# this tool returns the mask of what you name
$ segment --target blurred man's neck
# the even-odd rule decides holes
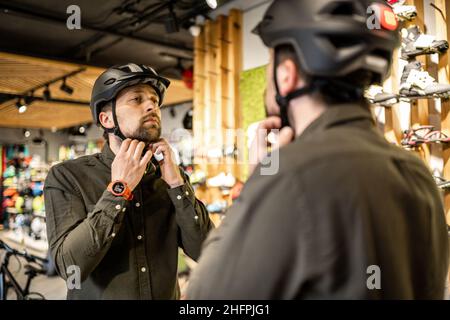
[[[323,102],[312,97],[308,95],[306,95],[291,101],[289,116],[289,119],[295,131],[295,136],[300,136],[307,127],[318,118],[322,115],[325,111],[327,107]]]

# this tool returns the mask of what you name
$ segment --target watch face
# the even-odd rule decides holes
[[[120,194],[122,194],[123,193],[125,189],[125,185],[124,184],[120,182],[116,182],[113,186],[112,189],[115,193]]]

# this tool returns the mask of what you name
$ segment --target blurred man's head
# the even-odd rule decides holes
[[[355,0],[351,1],[319,0],[312,1],[296,0],[273,1],[255,30],[267,47],[271,48],[271,60],[268,69],[268,83],[266,98],[267,112],[275,115],[280,106],[282,118],[291,100],[307,94],[327,104],[334,104],[363,101],[363,90],[370,84],[382,82],[389,74],[393,52],[399,43],[396,18],[392,10],[384,1],[374,0]],[[371,18],[384,22],[373,28],[368,23]]]

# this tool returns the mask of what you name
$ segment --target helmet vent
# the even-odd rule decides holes
[[[111,78],[107,80],[103,83],[106,85],[110,85],[112,84],[117,80],[115,78]]]

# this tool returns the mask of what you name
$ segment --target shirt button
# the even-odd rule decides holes
[[[140,207],[140,203],[138,201],[135,205],[136,207]]]
[[[111,236],[113,238],[117,235],[114,233],[112,233]]]
[[[141,272],[146,272],[146,268],[144,267],[142,267],[141,270]]]
[[[115,207],[118,211],[119,209],[120,211],[121,207],[120,205],[116,205]]]
[[[198,220],[198,215],[195,215],[194,219],[197,220]]]
[[[138,235],[137,238],[138,240],[142,240],[143,237],[140,235]]]
[[[187,190],[185,193],[188,197],[189,193]]]
[[[125,212],[126,210],[125,206],[122,210],[122,212]]]
[[[182,198],[181,195],[178,195],[177,198],[179,200],[183,199]]]

